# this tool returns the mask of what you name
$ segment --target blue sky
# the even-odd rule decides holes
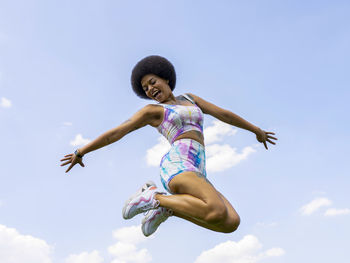
[[[0,1],[0,262],[13,263],[44,263],[160,262],[165,259],[169,262],[253,262],[333,262],[346,263],[349,257],[348,246],[350,241],[349,151],[349,64],[350,58],[349,5],[346,1],[81,1]],[[239,115],[263,129],[275,132],[279,143],[266,151],[250,132],[218,123],[208,115],[205,120],[209,179],[232,203],[242,218],[240,228],[232,234],[215,233],[176,218],[171,218],[163,224],[152,238],[143,238],[139,226],[142,216],[126,221],[122,219],[121,210],[125,200],[149,178],[160,185],[158,168],[154,164],[158,157],[153,150],[166,148],[155,128],[147,127],[128,135],[119,142],[84,156],[85,168],[74,167],[67,176],[58,164],[62,156],[72,152],[83,139],[91,140],[107,130],[120,124],[149,102],[134,96],[130,84],[131,70],[138,60],[153,53],[164,56],[174,64],[177,74],[176,95],[190,92]]]

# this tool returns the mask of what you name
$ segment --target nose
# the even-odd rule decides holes
[[[148,85],[148,89],[152,95],[154,88],[155,90],[155,87],[151,85]]]

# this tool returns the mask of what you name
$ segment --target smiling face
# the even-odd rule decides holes
[[[169,81],[162,78],[156,75],[152,74],[146,74],[141,80],[141,84],[146,95],[150,98],[159,102],[164,102],[168,100],[173,97],[172,91],[169,85],[168,84]]]

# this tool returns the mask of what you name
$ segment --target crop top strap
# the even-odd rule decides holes
[[[193,104],[194,104],[196,103],[192,100],[194,99],[191,99],[189,95],[185,94],[181,95],[188,100]]]

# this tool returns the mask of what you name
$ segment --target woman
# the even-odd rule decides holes
[[[134,92],[141,98],[156,100],[159,104],[151,104],[147,105],[126,121],[117,127],[106,132],[93,141],[71,154],[66,155],[61,166],[70,164],[66,172],[78,163],[83,167],[82,157],[88,153],[117,141],[127,134],[146,125],[151,125],[167,138],[171,145],[171,149],[162,159],[160,165],[161,182],[170,195],[160,191],[153,182],[149,181],[127,200],[123,209],[123,218],[129,219],[140,213],[148,211],[142,221],[142,231],[146,237],[155,232],[159,225],[172,215],[185,219],[205,228],[220,232],[230,233],[236,230],[240,222],[239,216],[227,199],[219,192],[215,188],[207,179],[205,167],[205,153],[203,133],[203,113],[211,115],[224,122],[250,131],[256,134],[256,138],[268,149],[267,143],[276,144],[271,139],[277,140],[272,132],[266,132],[255,126],[233,113],[208,102],[201,98],[190,93],[175,97],[173,93],[176,81],[176,75],[173,65],[163,57],[157,56],[149,56],[138,62],[132,72],[131,81]]]

